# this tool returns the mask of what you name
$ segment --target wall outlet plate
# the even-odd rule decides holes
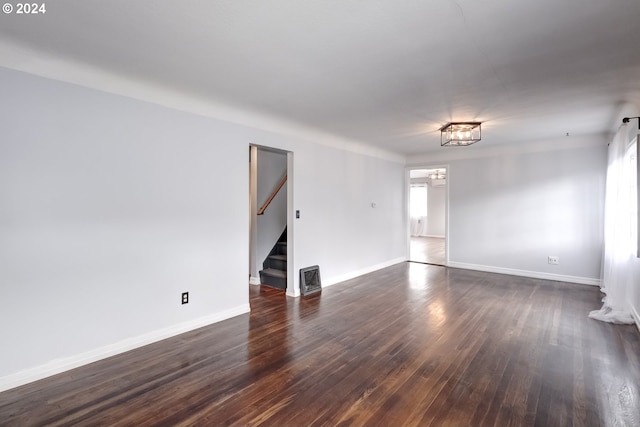
[[[557,265],[559,264],[559,257],[557,256],[548,256],[548,264]]]
[[[181,298],[182,304],[187,304],[189,301],[189,293],[187,292],[183,292]]]

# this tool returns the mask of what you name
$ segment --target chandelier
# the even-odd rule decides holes
[[[441,180],[446,179],[445,171],[436,170],[434,173],[431,173],[427,176],[432,180],[436,180],[434,179]]]
[[[481,140],[481,122],[451,122],[440,128],[441,134],[441,146],[467,146],[472,144]]]

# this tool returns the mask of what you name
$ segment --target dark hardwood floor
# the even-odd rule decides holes
[[[640,338],[635,326],[610,325],[586,318],[588,312],[601,306],[599,289],[586,286],[409,263],[403,263],[327,288],[314,297],[293,299],[271,288],[250,287],[252,312],[0,394],[0,426],[45,425],[139,425],[390,426],[638,426],[640,421]]]

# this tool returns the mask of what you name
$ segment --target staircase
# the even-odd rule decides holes
[[[286,290],[287,284],[287,230],[285,229],[276,243],[263,263],[263,270],[259,271],[261,284],[267,285],[282,290]]]

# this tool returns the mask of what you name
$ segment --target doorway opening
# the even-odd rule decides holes
[[[293,226],[291,210],[293,193],[292,188],[293,179],[292,172],[293,153],[269,147],[250,145],[250,156],[249,195],[250,199],[249,250],[249,284],[263,286],[284,291],[289,295],[294,295],[292,247]]]
[[[437,265],[446,266],[448,262],[448,178],[448,167],[443,165],[409,169],[409,215],[408,219],[409,229],[409,261]]]

